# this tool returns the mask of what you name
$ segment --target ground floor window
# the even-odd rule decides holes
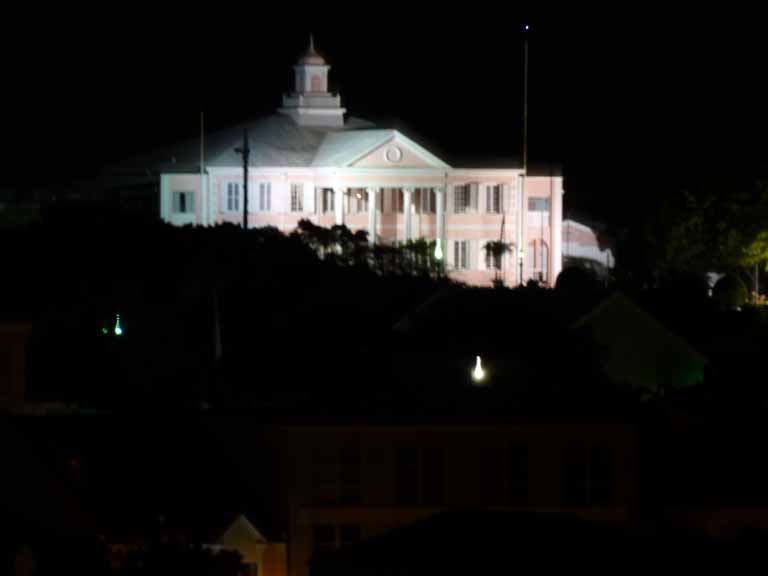
[[[188,192],[173,192],[173,213],[184,214],[194,212],[194,192]]]
[[[453,268],[459,270],[468,270],[470,266],[470,240],[464,240],[462,241],[454,241],[453,258]]]
[[[225,210],[229,212],[236,212],[240,210],[240,182],[227,182],[225,185]]]
[[[299,183],[291,184],[291,212],[303,212],[303,195],[304,191],[303,188],[303,184]]]

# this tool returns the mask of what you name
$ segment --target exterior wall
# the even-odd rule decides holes
[[[197,224],[203,222],[203,205],[201,190],[201,180],[199,174],[172,174],[170,175],[162,175],[166,182],[161,182],[161,213],[168,222],[175,225]],[[173,209],[173,198],[174,192],[192,192],[194,196],[193,209],[187,213],[176,213]]]
[[[508,285],[517,285],[520,279],[518,237],[522,236],[522,251],[526,254],[530,241],[546,244],[548,251],[546,279],[552,286],[561,267],[559,237],[562,200],[562,177],[529,177],[525,184],[525,198],[521,198],[521,171],[508,169],[486,170],[398,167],[372,167],[382,161],[389,146],[385,145],[365,159],[373,166],[342,169],[302,168],[260,168],[249,171],[249,226],[274,226],[286,233],[292,231],[301,219],[308,219],[317,225],[331,226],[341,221],[354,230],[369,230],[368,212],[353,211],[347,191],[355,188],[376,189],[376,242],[405,242],[405,209],[400,213],[392,203],[391,189],[431,188],[444,190],[444,249],[447,273],[456,280],[487,287],[498,277]],[[199,174],[162,175],[161,215],[172,224],[199,223],[219,224],[226,222],[238,225],[242,223],[242,169],[234,167],[209,169],[205,202],[201,202]],[[411,238],[435,238],[437,234],[437,214],[423,213],[418,205],[411,208]],[[512,248],[503,258],[501,271],[487,270],[485,260],[485,243],[502,239]],[[171,214],[173,191],[195,191],[195,213],[183,216]],[[477,193],[476,207],[461,213],[455,210],[456,187],[469,185]],[[456,269],[452,242],[470,241],[470,269]],[[501,186],[503,190],[503,213],[488,212],[485,186]],[[323,211],[323,188],[343,191],[343,210]],[[226,185],[230,181],[241,185],[239,210],[226,211]],[[550,198],[551,212],[528,213],[528,200],[532,197]],[[291,212],[291,184],[303,184],[303,211]],[[260,182],[269,183],[271,190],[270,211],[258,210]],[[403,163],[414,161],[418,155],[401,146]],[[520,232],[520,203],[526,210]],[[533,275],[526,266],[523,279],[529,280]],[[203,215],[203,204],[207,205],[208,213]]]
[[[634,427],[618,423],[579,423],[519,421],[510,424],[491,426],[292,427],[279,430],[273,444],[279,457],[277,482],[284,490],[279,505],[289,526],[289,572],[291,576],[305,576],[317,543],[313,542],[315,526],[333,526],[335,537],[334,547],[343,545],[340,526],[355,527],[363,539],[427,516],[441,509],[514,509],[572,513],[589,519],[633,523],[636,503],[636,443]],[[567,498],[566,460],[573,449],[586,454],[585,499],[573,502]],[[590,486],[596,485],[592,456],[598,448],[608,454],[606,468],[612,492],[604,499],[593,499]],[[417,455],[415,476],[403,475],[402,450],[414,450]],[[523,472],[514,472],[509,455],[519,450],[526,455]],[[440,469],[435,473],[429,471],[428,454],[439,454]],[[525,496],[515,494],[513,477],[524,478]],[[415,500],[405,502],[398,490],[414,488]],[[441,485],[433,485],[431,477]]]

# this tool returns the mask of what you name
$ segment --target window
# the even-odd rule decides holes
[[[470,204],[470,190],[468,184],[463,186],[456,186],[454,190],[454,213],[462,213],[466,212]]]
[[[503,213],[503,189],[501,185],[497,185],[493,186],[489,185],[486,188],[486,209],[488,213]]]
[[[365,213],[368,209],[368,194],[365,188],[352,188],[350,191],[350,211],[356,213]]]
[[[454,253],[453,268],[459,270],[468,270],[469,268],[470,257],[469,253],[470,247],[470,243],[467,239],[463,241],[454,241]]]
[[[336,547],[336,527],[332,524],[319,524],[313,526],[313,541],[315,553],[331,550]]]
[[[181,214],[191,213],[194,212],[194,192],[173,192],[173,212]]]
[[[544,198],[530,197],[528,203],[528,210],[534,212],[548,212],[550,208],[550,198]]]
[[[328,505],[337,504],[338,500],[338,455],[337,450],[318,448],[312,451],[311,465],[312,489],[312,503],[316,505]]]
[[[397,503],[403,505],[414,505],[418,504],[419,498],[419,459],[418,448],[411,446],[400,446],[397,451],[397,459],[396,463],[397,475]]]
[[[225,189],[225,209],[229,212],[236,212],[240,210],[240,183],[236,182],[227,182]]]
[[[417,193],[419,196],[421,211],[424,214],[432,214],[436,212],[436,191],[432,188],[417,188]]]
[[[324,213],[334,212],[334,190],[330,188],[321,188],[322,200],[322,208]]]
[[[583,447],[572,446],[566,449],[564,456],[563,469],[563,500],[566,505],[581,505],[586,504],[587,498],[587,469],[586,454]]]
[[[340,457],[340,469],[339,473],[340,481],[340,499],[342,504],[351,505],[355,505],[360,504],[361,498],[361,488],[360,484],[361,466],[361,456],[359,443],[355,442],[349,442],[342,447]]]
[[[589,495],[591,503],[601,505],[607,505],[611,503],[612,497],[611,489],[612,483],[612,455],[610,449],[603,447],[593,447],[590,456],[589,485]]]
[[[428,506],[437,506],[444,504],[444,457],[442,449],[435,447],[429,447],[421,449],[421,504]]]
[[[520,445],[510,445],[507,450],[507,504],[515,506],[524,505],[528,504],[529,470],[528,466],[529,462],[528,447]]]
[[[548,248],[547,244],[540,240],[539,245],[539,250],[537,263],[538,271],[538,279],[544,282],[548,281]]]
[[[492,253],[492,251],[488,249],[487,244],[484,246],[485,254],[485,263],[486,269],[491,270],[502,270],[502,262],[503,254],[500,253],[496,254]]]
[[[403,213],[404,201],[404,195],[402,189],[396,188],[398,189],[392,189],[392,202],[393,212]]]
[[[563,495],[565,504],[578,505],[592,504],[601,505],[609,505],[612,497],[611,489],[612,483],[612,455],[610,449],[594,445],[589,451],[582,446],[573,446],[566,449],[564,456],[563,475]]]
[[[339,528],[339,539],[341,546],[351,545],[359,542],[362,538],[362,531],[360,525],[352,524],[342,524]]]
[[[259,185],[259,198],[258,211],[263,212],[267,212],[271,210],[271,182],[260,182]]]
[[[303,212],[303,184],[299,183],[295,183],[290,185],[291,195],[290,206],[291,212]]]
[[[439,506],[443,504],[445,496],[444,469],[444,453],[441,447],[418,447],[406,445],[400,445],[397,451],[397,502],[401,505],[414,505]]]

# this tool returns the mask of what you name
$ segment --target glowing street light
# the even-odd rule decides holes
[[[441,245],[441,239],[437,238],[434,252],[434,256],[436,260],[441,261],[443,258],[443,251]]]
[[[120,336],[123,334],[123,330],[121,326],[119,313],[117,314],[116,315],[116,320],[114,328],[114,333],[116,336]]]
[[[471,372],[472,378],[474,382],[479,383],[485,379],[486,373],[482,366],[481,358],[478,354],[476,357],[476,362],[474,367]]]

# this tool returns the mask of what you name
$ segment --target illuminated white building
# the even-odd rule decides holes
[[[376,128],[369,122],[346,116],[339,95],[328,92],[328,66],[311,45],[295,66],[294,92],[283,96],[283,106],[274,114],[247,125],[205,136],[204,170],[200,171],[201,144],[193,145],[161,170],[160,215],[165,221],[178,225],[213,225],[224,222],[242,223],[244,194],[242,158],[235,150],[242,146],[244,127],[249,135],[248,226],[274,226],[288,233],[304,218],[324,227],[342,223],[354,231],[364,229],[373,243],[395,243],[421,238],[440,241],[450,277],[476,285],[489,285],[498,272],[508,286],[520,283],[519,257],[524,257],[523,281],[533,278],[552,284],[561,269],[562,176],[525,176],[520,168],[512,165],[486,169],[452,166],[397,130]],[[486,255],[485,243],[502,238],[512,249],[499,259]]]

